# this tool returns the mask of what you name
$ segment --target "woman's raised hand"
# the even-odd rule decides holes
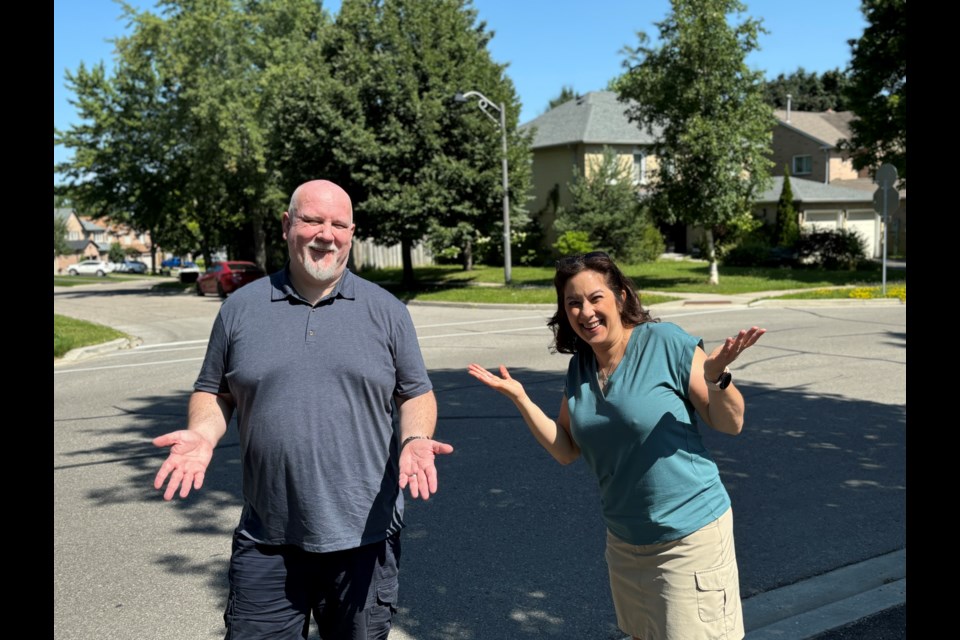
[[[705,375],[711,379],[719,376],[723,369],[735,361],[744,350],[755,344],[767,330],[755,326],[748,329],[741,329],[735,337],[729,337],[709,354],[704,364]]]
[[[478,364],[473,363],[468,366],[468,373],[491,388],[501,393],[514,401],[523,397],[525,394],[522,384],[511,377],[506,367],[502,365],[499,368],[501,376],[497,376]]]

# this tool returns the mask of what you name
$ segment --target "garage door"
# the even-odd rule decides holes
[[[857,231],[865,243],[865,248],[867,256],[872,257],[880,257],[881,253],[881,244],[879,240],[880,228],[879,217],[873,210],[851,210],[847,212],[846,223],[846,228]]]
[[[838,228],[838,222],[840,215],[840,211],[804,211],[803,225],[806,229],[810,230],[815,227],[818,231],[832,231]]]

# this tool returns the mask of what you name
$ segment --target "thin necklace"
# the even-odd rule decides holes
[[[609,379],[616,370],[622,360],[624,354],[621,354],[619,358],[609,366],[607,370],[600,366],[598,361],[597,373],[598,381],[602,390],[605,393]]]

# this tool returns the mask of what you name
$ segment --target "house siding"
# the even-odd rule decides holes
[[[550,192],[556,187],[559,193],[558,203],[559,207],[569,207],[572,201],[569,186],[574,177],[574,168],[584,175],[589,176],[602,164],[604,148],[612,148],[616,153],[625,171],[632,172],[634,151],[645,151],[645,184],[649,182],[651,176],[658,166],[655,158],[645,146],[633,145],[572,144],[534,150],[532,168],[532,203],[530,209],[539,219],[545,238],[545,246],[552,246],[557,239],[555,211],[549,201]]]
[[[771,158],[774,164],[771,170],[771,175],[780,176],[784,175],[784,167],[790,167],[791,175],[817,181],[824,182],[825,178],[826,165],[822,145],[804,135],[780,125],[774,128],[772,144],[773,151]],[[796,174],[793,169],[793,160],[795,156],[805,156],[811,156],[812,165],[810,174]]]
[[[573,177],[573,167],[583,167],[582,154],[582,144],[547,148],[534,151],[534,160],[532,166],[532,201],[529,209],[540,221],[546,246],[551,246],[556,242],[557,236],[555,225],[555,211],[549,201],[550,194],[556,186],[559,192],[558,205],[562,207],[570,206],[571,198],[568,186]]]

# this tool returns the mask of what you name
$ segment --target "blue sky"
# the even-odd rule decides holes
[[[508,63],[507,74],[512,79],[522,103],[521,124],[540,115],[565,85],[580,93],[603,89],[609,80],[622,72],[622,47],[637,45],[636,31],[645,31],[653,38],[658,34],[654,22],[662,20],[669,12],[669,0],[473,0],[479,16],[495,34],[488,47],[495,62]],[[760,48],[747,59],[751,67],[764,71],[768,79],[802,68],[820,73],[849,65],[850,57],[848,40],[858,38],[866,25],[857,0],[809,0],[799,3],[776,0],[746,0],[747,15],[761,19],[769,33],[760,38]],[[63,129],[76,122],[76,112],[69,103],[71,96],[64,86],[65,71],[76,69],[80,63],[111,63],[113,49],[109,40],[125,33],[119,5],[111,0],[54,0],[54,128]],[[128,0],[134,7],[149,8],[155,4],[152,0]],[[339,10],[340,0],[327,0],[322,4],[334,14]],[[61,148],[54,146],[54,163],[67,159],[67,153]]]

